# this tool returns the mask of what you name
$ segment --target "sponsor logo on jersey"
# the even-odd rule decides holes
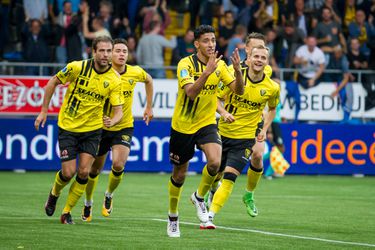
[[[109,82],[108,81],[104,81],[103,86],[104,84],[104,88],[107,88],[109,86]]]

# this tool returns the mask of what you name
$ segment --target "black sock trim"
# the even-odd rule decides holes
[[[168,216],[169,217],[169,221],[177,221],[178,219],[178,217],[174,217]]]
[[[194,194],[196,198],[199,202],[203,202],[204,200],[204,198],[200,198],[197,196],[197,192],[194,193]]]
[[[124,171],[124,169],[118,172],[113,169],[112,168],[112,172],[114,176],[120,176]]]
[[[174,181],[171,175],[170,179],[172,184],[177,187],[179,188],[182,187],[183,183],[180,184]]]
[[[99,174],[95,174],[89,173],[89,177],[92,179],[96,178],[98,175]]]
[[[69,180],[65,177],[63,175],[61,169],[59,172],[59,178],[64,182],[68,182]]]
[[[88,178],[84,179],[81,179],[77,174],[76,179],[76,180],[78,183],[83,185],[88,183]]]
[[[237,175],[233,173],[227,172],[225,172],[224,175],[223,179],[225,179],[230,180],[234,182],[236,181]]]
[[[254,172],[258,172],[259,173],[263,171],[263,168],[259,169],[253,167],[251,163],[250,165],[250,169],[254,171]]]

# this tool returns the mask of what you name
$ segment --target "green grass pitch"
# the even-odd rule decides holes
[[[189,196],[196,189],[200,179],[200,175],[187,177],[180,203],[181,238],[168,238],[166,234],[166,222],[168,203],[167,186],[169,175],[127,173],[114,196],[114,210],[110,218],[101,217],[101,208],[103,196],[108,180],[108,175],[101,174],[94,198],[93,221],[89,223],[81,222],[80,217],[83,204],[82,198],[72,212],[76,225],[62,225],[59,221],[59,216],[66,199],[69,186],[64,189],[54,216],[46,217],[43,206],[56,173],[32,173],[20,174],[0,171],[0,249],[186,249],[360,249],[375,248],[375,177],[358,178],[331,176],[288,176],[270,181],[262,179],[255,194],[259,215],[255,218],[249,217],[241,200],[247,177],[241,176],[237,181],[232,194],[227,203],[215,219],[215,224],[220,227],[215,230],[200,230],[193,205],[189,202]]]

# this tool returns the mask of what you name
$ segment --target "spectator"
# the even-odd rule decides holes
[[[152,7],[146,9],[143,21],[143,32],[147,32],[146,33],[150,32],[151,28],[150,27],[150,23],[153,21],[157,21],[161,23],[161,30],[160,28],[159,34],[164,36],[165,35],[165,31],[169,25],[170,25],[171,21],[169,13],[167,9],[167,4],[166,0],[161,0],[160,4],[159,5],[159,1],[155,1],[155,5]]]
[[[46,34],[42,32],[42,22],[38,19],[32,19],[30,22],[29,29],[25,33],[23,45],[24,58],[26,62],[42,62],[44,63],[49,61],[49,51],[46,38],[45,40]],[[39,67],[28,67],[25,74],[32,75],[39,75]],[[44,68],[43,75],[48,75],[48,72],[46,68]]]
[[[159,34],[161,27],[161,23],[157,21],[153,21],[150,25],[152,30],[148,33],[144,33],[139,42],[137,49],[137,58],[138,64],[142,65],[146,68],[149,67],[153,67],[147,71],[153,78],[165,78],[164,64],[163,49],[165,47],[171,48],[175,48],[177,44],[175,36],[170,40],[168,40]]]
[[[358,39],[359,38],[351,38],[350,41],[350,48],[348,52],[348,54],[349,68],[355,70],[363,70],[368,69],[368,62],[367,58],[360,50],[360,43]],[[352,74],[357,82],[358,78],[356,73]]]
[[[48,0],[48,12],[51,19],[52,24],[56,24],[57,22],[57,17],[59,14],[59,13],[63,12],[64,7],[64,3],[68,0]],[[79,11],[80,1],[81,0],[69,0],[70,3],[71,1],[72,7],[72,12],[76,13]]]
[[[136,38],[133,36],[129,36],[127,40],[128,44],[128,58],[127,63],[131,65],[135,65],[139,64],[137,62],[136,52],[137,44]]]
[[[370,54],[370,48],[369,50],[368,44],[375,42],[375,29],[372,23],[370,23],[366,22],[366,18],[365,14],[363,10],[357,10],[356,13],[355,18],[355,22],[350,23],[349,28],[349,36],[352,38],[358,38],[359,41],[361,45],[360,49],[368,58]]]
[[[305,8],[304,1],[302,0],[296,0],[294,5],[295,9],[295,10],[289,13],[289,17],[288,20],[292,21],[295,27],[300,29],[304,34],[304,36],[306,36],[312,32],[313,28],[313,14],[311,13],[306,12],[304,6]]]
[[[252,25],[254,17],[254,13],[258,7],[258,4],[254,1],[256,0],[245,0],[245,6],[241,7],[236,19],[236,23],[239,24],[240,24],[248,28],[248,32],[250,32],[252,29]]]
[[[102,18],[98,16],[94,17],[92,21],[92,26],[93,32],[89,32],[89,15],[90,11],[88,6],[84,11],[82,15],[83,15],[83,34],[85,38],[92,40],[100,36],[106,36],[111,37],[111,35],[109,31],[104,27],[104,22]]]
[[[128,39],[128,37],[132,36],[133,35],[132,31],[128,18],[124,17],[121,18],[123,19],[117,18],[115,18],[113,22],[113,26],[112,33],[113,37]]]
[[[235,28],[234,15],[232,11],[226,11],[224,15],[224,19],[223,23],[224,24],[219,26],[219,33],[217,47],[218,45],[218,51],[220,55],[224,55],[228,45],[230,38],[234,35],[235,31]]]
[[[340,73],[328,73],[324,74],[324,80],[329,82],[333,82],[337,84],[336,90],[331,93],[332,98],[339,95],[342,108],[344,113],[342,123],[347,123],[350,119],[350,115],[352,110],[353,100],[353,89],[352,84],[349,83],[350,74],[349,71],[349,63],[340,46],[336,46],[334,49],[333,54],[327,66],[327,69],[340,70]]]
[[[280,56],[275,59],[282,67],[292,68],[293,64],[293,58],[298,47],[304,44],[305,35],[301,29],[295,27],[295,25],[290,21],[286,21],[284,28],[279,28],[278,30],[276,46],[275,50],[278,51],[274,54]]]
[[[56,48],[56,59],[58,63],[67,63],[67,47],[66,42],[67,44],[66,37],[66,33],[67,29],[71,24],[72,19],[73,15],[72,9],[72,5],[70,1],[64,1],[63,10],[63,11],[59,13],[56,20],[57,24],[61,27],[61,31],[62,35],[59,44]]]
[[[255,19],[256,17],[256,27],[260,30],[265,27],[272,28],[276,28],[276,26],[284,23],[285,19],[284,12],[282,4],[280,4],[278,0],[264,0],[260,2],[260,4],[259,8],[254,14]]]
[[[229,41],[225,55],[225,58],[226,56],[228,62],[231,62],[230,58],[237,47],[237,49],[238,49],[241,61],[245,59],[246,57],[246,53],[245,49],[246,45],[245,46],[244,40],[246,37],[247,33],[247,29],[245,26],[241,25],[237,25],[235,29],[235,33]]]
[[[195,52],[194,41],[194,30],[189,28],[185,33],[186,34],[182,37],[178,37],[177,40],[177,47],[173,49],[172,56],[172,65],[177,65],[177,64],[181,59],[194,53]]]
[[[316,38],[312,36],[308,36],[306,40],[305,44],[297,49],[296,54],[294,58],[293,63],[299,67],[297,82],[305,89],[316,86],[320,82],[322,74],[324,70],[325,66],[325,59],[324,54],[322,50],[316,46],[317,42]]]
[[[349,24],[355,21],[355,15],[356,11],[355,0],[345,0],[344,11],[343,15],[342,15],[344,31],[345,29],[346,33],[347,35]]]
[[[113,28],[113,17],[112,19],[113,7],[112,2],[108,0],[101,0],[99,4],[99,14],[98,14],[103,20],[104,28],[111,32],[112,32]]]
[[[23,4],[25,13],[25,21],[27,22],[32,19],[36,19],[40,20],[42,24],[47,20],[48,14],[47,0],[23,0]]]
[[[316,28],[313,33],[314,36],[317,37],[317,44],[327,56],[326,63],[330,62],[329,61],[329,55],[332,53],[335,46],[341,45],[345,53],[347,51],[346,42],[342,32],[340,24],[337,22],[332,20],[332,9],[328,7],[324,6],[322,9],[322,21],[318,23]]]
[[[325,0],[323,5],[316,11],[316,15],[318,18],[318,22],[320,22],[324,21],[323,12],[324,9],[327,8],[330,10],[332,17],[333,21],[336,22],[341,25],[342,21],[339,15],[340,12],[339,11],[335,0]],[[345,0],[340,0],[343,1]]]
[[[66,41],[67,62],[78,61],[83,59],[83,50],[84,44],[83,37],[81,33],[82,22],[82,18],[81,14],[78,14],[74,13],[71,18],[70,24],[65,28],[65,33],[64,33]]]
[[[270,29],[265,32],[266,44],[266,45],[269,49],[269,63],[272,68],[272,76],[277,77],[279,80],[280,76],[280,70],[275,58],[275,42],[277,34],[276,34],[275,30],[271,29]]]

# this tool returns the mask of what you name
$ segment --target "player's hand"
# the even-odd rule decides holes
[[[232,63],[233,67],[235,71],[239,71],[241,70],[240,63],[240,59],[241,61],[240,56],[238,50],[238,48],[236,48],[230,57],[230,59]]]
[[[233,115],[228,112],[223,115],[222,116],[222,117],[224,121],[225,122],[227,123],[231,123],[235,121],[235,119]]]
[[[331,93],[331,97],[336,97],[338,95],[338,91],[336,90]]]
[[[313,87],[315,84],[315,80],[313,79],[309,79],[308,82],[308,87]]]
[[[36,119],[34,123],[34,126],[37,131],[39,131],[40,124],[42,128],[44,128],[46,120],[47,120],[47,113],[42,111],[41,113],[40,111],[40,113]]]
[[[148,108],[147,106],[146,108],[143,115],[143,119],[145,122],[147,126],[148,126],[151,121],[153,118],[153,112],[151,107]]]
[[[217,52],[211,54],[207,63],[205,71],[209,74],[212,74],[216,69],[218,65],[218,62],[221,60],[222,56],[221,54],[217,59],[218,51],[215,51]]]
[[[107,116],[103,116],[103,122],[104,126],[108,128],[113,126],[114,125],[113,122],[111,118]]]
[[[258,133],[256,140],[258,141],[256,142],[261,142],[265,141],[266,137],[266,131],[263,129],[262,129],[259,134]]]

